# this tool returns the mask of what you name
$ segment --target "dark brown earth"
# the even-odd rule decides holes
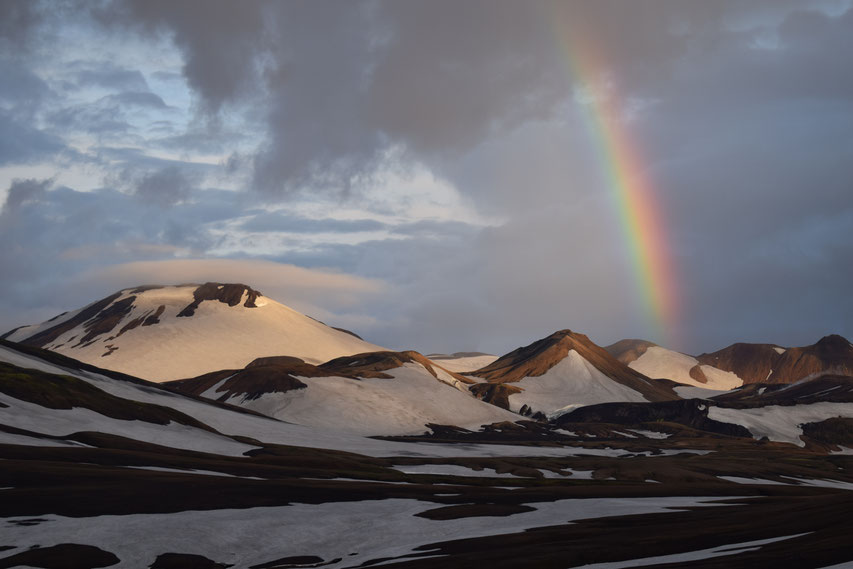
[[[467,374],[485,379],[489,383],[502,384],[516,382],[526,377],[541,376],[567,356],[570,350],[574,350],[596,368],[614,381],[637,391],[650,401],[665,401],[679,399],[672,391],[658,384],[619,361],[602,348],[591,342],[587,336],[567,330],[561,330],[543,339],[510,352],[484,368]]]
[[[814,423],[807,423],[802,426],[805,440],[815,443],[825,445],[829,451],[840,451],[842,446],[849,448],[853,448],[853,418],[845,417],[836,417],[827,419],[823,421]]]
[[[114,302],[98,313],[96,317],[86,322],[84,325],[85,334],[74,347],[85,345],[95,340],[99,336],[110,332],[131,312],[136,296],[130,296]]]
[[[154,563],[149,566],[149,569],[225,569],[234,565],[218,563],[200,555],[175,553],[163,553],[157,557]]]
[[[25,345],[37,347],[43,347],[50,344],[66,332],[94,318],[113,303],[122,293],[118,292],[84,308],[79,314],[61,323],[28,337],[21,340],[20,343]]]
[[[52,409],[70,409],[76,407],[82,407],[111,418],[130,421],[137,420],[163,425],[173,421],[185,425],[210,430],[206,425],[172,408],[120,398],[110,394],[82,380],[69,376],[56,375],[32,369],[21,368],[5,362],[0,362],[0,392],[14,398]]]
[[[702,363],[735,373],[747,384],[756,383],[775,383],[779,384],[792,383],[811,375],[830,372],[839,375],[853,375],[853,347],[844,337],[837,335],[829,335],[810,346],[786,349],[784,353],[778,354],[772,344],[759,344],[737,343],[716,352],[701,354],[697,359]]]
[[[511,384],[497,383],[478,383],[470,386],[471,393],[477,398],[502,408],[509,410],[509,396],[515,393],[520,393],[522,389]]]
[[[606,403],[582,407],[557,418],[555,422],[559,427],[572,423],[607,423],[627,425],[635,425],[660,421],[679,424],[703,431],[741,437],[751,437],[749,430],[742,426],[713,420],[708,417],[708,410],[712,404],[707,401],[698,399],[649,403]]]
[[[0,568],[7,568],[24,566],[51,569],[90,569],[113,566],[121,561],[113,554],[90,545],[72,544],[60,544],[50,547],[32,549],[18,553],[0,560]]]
[[[196,309],[205,301],[217,300],[230,306],[236,306],[241,302],[244,292],[248,293],[247,299],[243,305],[245,307],[252,308],[256,307],[255,300],[262,294],[244,284],[224,284],[208,282],[195,289],[193,293],[194,301],[178,313],[177,317],[190,317],[194,315]]]
[[[407,363],[419,363],[432,375],[437,378],[436,367],[440,368],[455,379],[463,383],[470,384],[474,382],[470,379],[454,372],[449,371],[415,351],[408,350],[400,352],[381,351],[377,352],[371,352],[336,358],[318,366],[321,369],[328,372],[332,375],[363,377],[391,377],[383,372],[401,367]]]
[[[339,562],[343,559],[339,558],[333,559],[329,561],[325,561],[321,558],[316,556],[303,556],[292,556],[281,558],[268,562],[250,566],[249,569],[283,569],[312,568],[321,567]]]
[[[693,366],[689,371],[689,376],[693,379],[700,383],[706,384],[708,380],[706,376],[702,370],[700,365],[696,364],[698,365]]]
[[[714,401],[722,405],[737,408],[755,407],[769,405],[791,405],[821,402],[853,402],[853,377],[836,375],[821,375],[812,379],[804,380],[791,384],[748,384],[736,390],[714,397]]]

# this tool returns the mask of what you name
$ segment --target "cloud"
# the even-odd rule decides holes
[[[53,15],[47,4],[3,2],[0,42],[26,41],[22,51],[1,51],[0,68],[14,80],[0,86],[0,155],[6,179],[57,177],[54,186],[29,194],[17,189],[0,237],[13,245],[0,252],[8,310],[45,299],[47,284],[63,276],[135,261],[223,255],[258,256],[313,267],[329,267],[389,284],[381,296],[359,299],[356,313],[376,316],[366,327],[379,343],[425,350],[508,349],[565,326],[605,341],[648,334],[613,178],[642,174],[656,195],[685,299],[679,349],[696,352],[744,338],[794,344],[834,331],[849,335],[853,301],[848,293],[853,139],[853,81],[846,56],[853,48],[853,13],[848,2],[651,0],[644,2],[379,1],[338,3],[114,0],[76,11],[72,2]],[[595,130],[605,102],[619,137],[604,140],[638,158],[631,172]],[[105,188],[86,194],[63,176],[73,165],[81,179],[103,180]],[[90,61],[92,49],[109,51],[110,63]],[[67,36],[80,38],[80,44],[55,41]]]
[[[8,190],[5,201],[0,210],[0,215],[13,215],[18,208],[27,203],[37,201],[46,195],[47,190],[52,184],[52,180],[48,179],[44,180],[28,179],[22,180],[14,180]]]
[[[312,316],[328,319],[342,317],[351,322],[371,319],[365,315],[359,315],[359,310],[367,300],[375,298],[387,290],[387,284],[377,279],[369,279],[326,269],[311,269],[263,260],[237,259],[173,259],[161,261],[143,261],[115,265],[87,272],[76,277],[72,286],[108,291],[144,284],[169,284],[215,282],[239,282],[260,290],[264,295]],[[326,322],[332,325],[337,320]]]
[[[0,110],[0,131],[3,135],[0,139],[0,166],[11,164],[25,164],[45,159],[56,154],[64,149],[64,145],[60,139],[53,135],[33,127],[28,124],[22,123],[5,111]]]
[[[145,174],[135,183],[135,195],[149,203],[154,203],[164,206],[170,206],[185,200],[189,197],[192,187],[191,182],[186,173],[173,164],[158,170]]]
[[[75,80],[78,87],[83,88],[90,87],[94,85],[114,91],[125,92],[135,92],[140,93],[149,91],[149,86],[142,73],[138,70],[127,69],[110,62],[99,62],[95,63],[81,62],[76,65],[84,68],[75,73]]]
[[[383,230],[387,228],[387,224],[371,219],[356,219],[352,220],[332,219],[315,219],[285,214],[278,212],[263,212],[255,215],[240,224],[240,229],[249,232],[282,232],[305,233],[345,233]]]

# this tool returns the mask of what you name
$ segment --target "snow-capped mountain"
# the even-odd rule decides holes
[[[319,366],[309,364],[297,358],[287,357],[260,358],[240,370],[224,370],[167,384],[180,391],[244,407],[275,418],[302,425],[327,428],[367,435],[399,435],[424,433],[427,424],[453,425],[474,430],[484,424],[518,420],[519,416],[475,398],[467,388],[473,381],[443,368],[415,351],[400,352],[372,352],[337,358]]]
[[[581,406],[609,402],[640,402],[673,400],[678,398],[665,386],[657,383],[620,362],[584,335],[567,330],[561,330],[547,337],[508,353],[487,366],[468,375],[486,381],[472,387],[472,391],[486,400],[523,414],[543,413],[547,416],[554,416]]]
[[[244,284],[207,283],[200,285],[141,287],[122,290],[78,310],[62,314],[42,324],[21,327],[6,334],[3,338],[29,346],[45,348],[103,368],[114,370],[153,381],[163,381],[189,377],[223,369],[240,369],[259,357],[274,356],[293,356],[312,363],[320,363],[336,357],[383,349],[346,331],[330,327],[266,297]]]
[[[730,390],[743,385],[742,379],[730,371],[724,371],[706,363],[702,363],[694,357],[661,347],[651,342],[643,340],[625,339],[604,348],[618,360],[648,377],[668,379],[683,384],[714,390]]]

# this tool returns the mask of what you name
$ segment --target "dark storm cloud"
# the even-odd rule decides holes
[[[347,232],[386,230],[392,238],[355,245],[319,245],[280,260],[347,271],[391,282],[392,290],[370,309],[382,323],[371,340],[425,350],[508,349],[563,327],[577,328],[603,343],[648,332],[618,215],[608,191],[607,160],[588,133],[590,106],[576,100],[579,73],[626,115],[616,118],[658,194],[685,299],[678,348],[697,353],[737,340],[807,343],[830,331],[853,336],[853,297],[849,296],[853,163],[853,11],[831,2],[663,0],[577,2],[453,1],[328,2],[128,1],[103,2],[92,9],[108,40],[126,33],[162,47],[163,37],[173,42],[183,60],[183,80],[167,70],[144,75],[128,66],[83,64],[69,73],[74,87],[94,85],[111,93],[97,101],[61,101],[27,62],[28,48],[0,60],[15,80],[0,85],[0,128],[0,164],[31,163],[60,152],[67,132],[82,132],[100,139],[90,158],[111,168],[110,189],[87,196],[65,189],[9,195],[19,215],[15,237],[21,256],[3,257],[4,267],[31,267],[33,275],[61,274],[36,267],[39,254],[56,259],[57,272],[71,266],[47,251],[69,231],[80,255],[100,239],[209,251],[218,244],[200,224],[255,215],[241,226],[243,231]],[[323,191],[379,212],[398,190],[365,205],[358,191],[391,162],[402,170],[421,167],[458,190],[477,212],[495,216],[503,225],[485,228],[439,219],[382,227],[378,222],[317,220],[253,211],[260,200],[299,200]],[[46,29],[63,23],[32,2],[0,2],[0,43],[45,46]],[[176,154],[201,151],[230,157],[221,168],[228,176],[248,178],[261,195],[222,194],[197,187],[216,167],[152,157],[154,148]],[[166,114],[170,96],[147,90],[157,84],[188,85],[195,99],[196,121]],[[114,263],[154,254],[130,247],[103,257]],[[138,208],[146,210],[141,220],[126,217]],[[131,117],[152,116],[137,129]]]
[[[23,51],[30,47],[30,32],[42,22],[42,15],[38,3],[31,0],[4,0],[0,5],[0,48],[7,50],[19,50]]]
[[[180,2],[165,0],[128,0],[124,2],[114,2],[96,11],[96,17],[107,26],[124,25],[151,30],[166,29],[171,32],[175,43],[185,54],[184,74],[191,86],[203,95],[203,99],[209,111],[216,112],[223,105],[242,95],[250,94],[257,83],[259,70],[253,58],[267,39],[264,16],[267,2],[232,2],[228,0],[203,0]]]

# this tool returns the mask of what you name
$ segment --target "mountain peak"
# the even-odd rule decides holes
[[[836,350],[845,350],[851,348],[851,343],[843,336],[836,334],[831,334],[821,338],[814,346],[818,348]]]
[[[268,298],[246,284],[207,282],[203,284],[157,285],[126,288],[78,310],[71,311],[38,325],[21,327],[8,335],[9,340],[31,346],[45,348],[92,364],[155,381],[183,378],[223,369],[240,369],[256,358],[271,356],[290,356],[304,359],[307,363],[318,364],[338,356],[378,350],[382,348],[321,323]]]

